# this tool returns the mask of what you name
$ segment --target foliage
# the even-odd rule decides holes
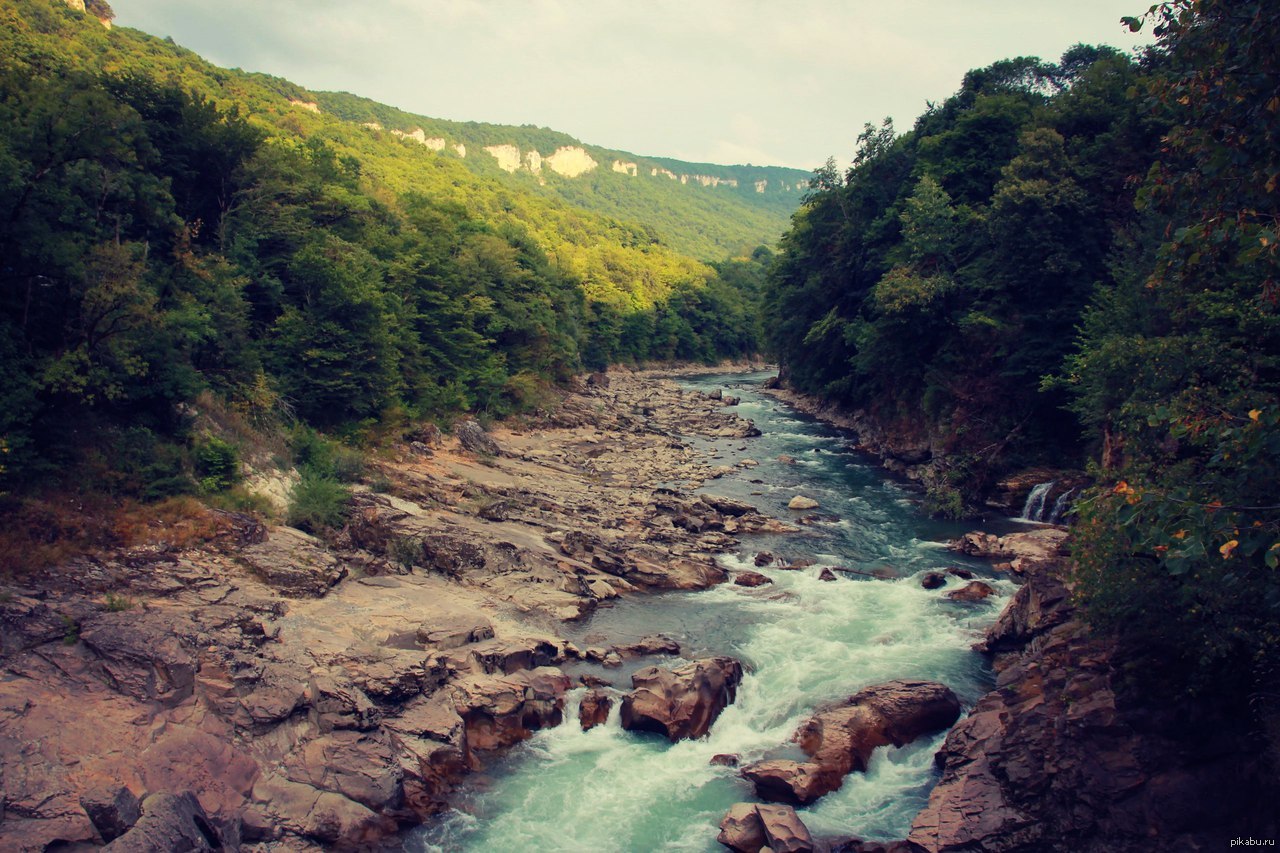
[[[206,495],[226,491],[240,480],[239,455],[235,446],[226,441],[215,436],[208,436],[196,442],[194,449],[194,454],[200,491]]]
[[[501,173],[483,153],[465,160],[355,124],[359,110],[373,110],[391,128],[389,109],[347,96],[323,97],[327,111],[317,115],[289,104],[315,97],[285,80],[216,68],[172,44],[122,27],[107,31],[91,18],[40,0],[13,0],[0,7],[0,391],[0,436],[6,445],[6,488],[51,476],[103,481],[115,493],[156,498],[192,490],[194,469],[205,492],[228,488],[226,459],[212,459],[213,445],[193,447],[184,412],[205,394],[262,430],[294,420],[348,438],[366,433],[388,411],[412,418],[448,417],[466,410],[499,418],[540,403],[547,388],[586,366],[660,359],[713,360],[757,349],[756,287],[762,263],[747,257],[712,266],[669,248],[676,243],[721,257],[728,242],[746,246],[775,233],[781,210],[764,211],[753,186],[728,195],[600,170],[589,185]],[[126,452],[127,465],[116,466],[106,439],[128,433],[156,454],[154,466]],[[328,475],[345,481],[359,477],[360,460],[344,450],[325,464]],[[532,147],[573,143],[550,131],[524,129]],[[510,129],[456,126],[477,142]],[[728,230],[698,236],[695,224],[714,221]],[[703,209],[694,199],[738,199]],[[105,439],[75,427],[92,423]]]
[[[1156,71],[1143,85],[1145,107],[1172,125],[1137,199],[1144,217],[1112,284],[1100,290],[1085,318],[1079,349],[1068,361],[1062,382],[1074,393],[1072,407],[1105,438],[1101,484],[1082,508],[1077,550],[1083,591],[1094,619],[1121,632],[1135,659],[1182,688],[1236,700],[1274,680],[1280,667],[1280,510],[1274,492],[1280,457],[1280,327],[1276,290],[1277,179],[1276,126],[1280,28],[1266,4],[1205,1],[1158,3],[1144,17],[1154,23],[1160,50]]]
[[[387,543],[387,557],[395,565],[405,570],[410,570],[424,561],[424,546],[421,538],[408,536],[394,536]]]
[[[351,494],[348,488],[332,477],[309,468],[302,468],[299,480],[291,490],[287,518],[289,525],[316,534],[340,528],[344,523]]]
[[[1132,176],[1141,171],[1163,125],[1143,119],[1124,91],[1141,76],[1137,63],[1110,50],[1076,46],[1056,64],[1023,57],[971,71],[954,97],[931,107],[910,132],[898,135],[891,123],[865,127],[852,167],[841,176],[833,162],[815,174],[810,195],[783,240],[784,252],[771,272],[763,303],[774,322],[768,338],[793,386],[851,407],[867,408],[883,422],[902,424],[965,463],[949,486],[970,501],[1004,464],[1082,454],[1077,425],[1060,411],[1065,395],[1059,387],[1041,388],[1041,378],[1059,369],[1096,282],[1106,278],[1121,226],[1134,218]]]

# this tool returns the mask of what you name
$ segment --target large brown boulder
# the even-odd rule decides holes
[[[752,781],[761,799],[806,805],[841,787],[845,775],[854,770],[864,771],[874,748],[887,745],[901,746],[921,736],[947,728],[959,718],[960,704],[954,693],[944,685],[935,682],[893,681],[860,691],[841,705],[822,711],[801,725],[794,736],[800,748],[810,757],[809,761],[772,760],[757,762],[742,769],[742,775]]]
[[[582,698],[579,708],[579,719],[581,727],[585,731],[605,723],[612,705],[612,698],[604,690],[597,688],[588,691]]]
[[[760,573],[748,570],[744,570],[739,572],[734,579],[734,585],[752,588],[774,583],[770,578]]]
[[[157,793],[149,796],[142,802],[142,815],[129,830],[103,848],[111,853],[150,853],[161,850],[186,851],[215,851],[224,849],[222,837],[216,828],[212,825],[196,797],[189,791],[180,795]]]
[[[695,661],[673,670],[650,666],[637,671],[632,676],[633,690],[623,698],[620,711],[622,726],[628,730],[657,732],[673,741],[703,737],[724,708],[734,701],[743,673],[741,664],[732,658],[722,656]]]
[[[467,420],[457,427],[455,433],[460,443],[465,449],[481,455],[496,456],[500,453],[499,447],[495,441],[479,423],[473,420]]]
[[[811,853],[815,849],[813,840],[807,828],[790,806],[740,803],[733,805],[721,823],[717,841],[737,853],[757,853],[766,848],[777,853]]]
[[[996,593],[993,587],[981,581],[971,581],[962,588],[948,593],[947,598],[953,601],[969,603],[981,601]]]
[[[528,738],[535,730],[557,726],[563,721],[564,694],[571,688],[571,679],[557,668],[540,667],[503,676],[478,676],[462,679],[456,685],[455,707],[465,726],[468,751],[487,751],[510,746]]]
[[[648,635],[634,643],[616,646],[612,649],[625,659],[629,658],[658,655],[679,655],[681,647],[678,641],[664,635]]]

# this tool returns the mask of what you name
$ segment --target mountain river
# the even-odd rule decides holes
[[[767,514],[794,521],[805,514],[786,509],[791,498],[799,493],[820,501],[819,518],[796,534],[744,538],[740,554],[719,557],[726,569],[754,569],[753,556],[763,550],[790,560],[813,559],[816,565],[799,571],[760,568],[775,583],[753,590],[726,584],[702,592],[630,597],[563,631],[580,646],[630,642],[648,634],[664,633],[680,641],[687,660],[716,653],[736,656],[748,670],[734,703],[723,712],[705,739],[671,744],[659,736],[622,731],[616,703],[606,724],[584,733],[576,722],[581,688],[570,693],[564,725],[539,733],[474,776],[454,798],[455,809],[406,836],[409,851],[717,851],[717,824],[734,802],[755,799],[751,786],[731,768],[708,763],[716,753],[738,754],[743,762],[799,754],[788,738],[816,707],[876,683],[901,678],[932,679],[950,685],[968,709],[993,683],[983,658],[969,650],[1015,589],[1009,581],[993,577],[987,565],[944,550],[942,543],[973,526],[933,522],[919,509],[915,493],[892,480],[873,460],[851,449],[846,436],[758,392],[765,373],[681,377],[682,387],[741,396],[738,413],[755,421],[764,435],[750,439],[695,440],[721,464],[736,466],[734,473],[708,483],[704,491],[750,502]],[[936,780],[933,757],[946,735],[941,733],[903,747],[878,749],[866,773],[851,773],[840,790],[797,812],[815,835],[851,835],[872,839],[903,838]],[[944,594],[966,583],[951,576],[943,590],[923,590],[921,575],[949,566],[964,566],[996,587],[997,595],[975,604],[951,603]],[[636,667],[679,664],[676,660],[642,659],[620,670],[589,669],[625,689]],[[883,578],[845,572],[835,583],[817,577],[825,565],[890,576]],[[759,461],[755,467],[738,467],[746,459]]]

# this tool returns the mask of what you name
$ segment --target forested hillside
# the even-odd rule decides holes
[[[530,194],[567,201],[586,210],[631,222],[643,223],[648,234],[677,250],[701,259],[719,258],[759,244],[773,244],[802,197],[809,173],[783,167],[705,164],[636,155],[590,145],[552,129],[529,126],[517,127],[471,122],[454,122],[417,115],[347,93],[310,93],[284,81],[274,80],[276,90],[298,102],[314,102],[321,111],[358,124],[374,137],[401,139],[404,145],[432,147],[441,157],[462,159],[473,172],[501,180]],[[587,167],[581,174],[563,175],[556,168],[556,152],[583,152],[569,173]],[[503,166],[490,148],[509,158]]]
[[[585,368],[653,359],[711,360],[756,349],[755,293],[769,252],[744,245],[737,257],[707,263],[676,250],[654,224],[599,215],[556,196],[472,171],[462,160],[290,101],[284,81],[215,67],[171,43],[126,29],[107,30],[93,17],[52,0],[3,0],[0,9],[0,435],[5,450],[2,492],[58,483],[96,484],[117,495],[154,498],[214,483],[188,413],[199,396],[267,430],[303,424],[349,435],[366,434],[378,424],[470,412],[498,416],[535,405],[543,388]]]
[[[1020,57],[969,72],[955,95],[935,105],[909,131],[867,126],[854,164],[844,173],[829,163],[786,236],[768,285],[766,314],[779,319],[769,333],[793,387],[860,410],[888,430],[927,437],[935,452],[931,500],[938,511],[962,512],[1002,473],[1027,465],[1084,466],[1088,459],[1099,484],[1079,506],[1075,530],[1080,589],[1096,620],[1122,631],[1146,680],[1232,697],[1274,683],[1280,648],[1280,517],[1276,487],[1280,449],[1280,315],[1277,311],[1277,181],[1280,177],[1280,23],[1269,3],[1207,1],[1163,3],[1130,25],[1155,27],[1158,45],[1137,61],[1108,49],[1075,47],[1055,63]]]

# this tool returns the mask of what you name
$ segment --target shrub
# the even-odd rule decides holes
[[[420,563],[424,555],[423,542],[419,537],[397,536],[388,541],[387,548],[387,556],[389,560],[402,569],[409,570]]]
[[[349,489],[332,477],[317,472],[310,468],[302,468],[300,481],[291,490],[288,520],[290,525],[312,533],[316,533],[341,527],[344,522],[350,497]]]
[[[204,494],[215,494],[228,490],[240,480],[239,455],[235,446],[228,442],[215,436],[210,436],[196,443],[194,451],[196,468],[199,479],[199,489]]]
[[[302,470],[309,469],[320,475],[344,482],[354,482],[360,479],[365,469],[364,455],[359,451],[327,438],[310,427],[300,426],[294,429],[290,437],[290,446],[293,452],[295,464]]]

